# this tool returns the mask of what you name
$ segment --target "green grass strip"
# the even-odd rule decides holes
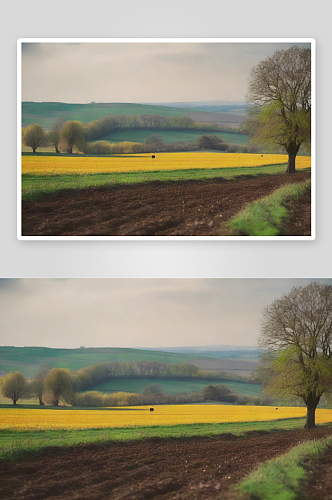
[[[280,235],[283,229],[283,225],[288,215],[288,211],[285,205],[289,202],[297,199],[304,194],[307,190],[311,188],[311,181],[310,180],[297,184],[290,184],[280,188],[270,195],[254,202],[250,204],[243,210],[233,217],[227,225],[227,230],[228,234],[234,234],[246,236],[276,236]]]
[[[25,431],[17,430],[0,430],[0,460],[15,460],[28,457],[43,449],[51,447],[65,447],[93,443],[104,443],[115,441],[124,441],[141,440],[155,438],[169,439],[178,438],[187,438],[196,436],[211,437],[222,434],[232,434],[238,436],[242,436],[254,431],[264,432],[281,431],[303,428],[305,422],[305,418],[292,418],[280,420],[259,422],[250,422],[211,424],[190,424],[155,426],[93,429],[69,430],[29,430]]]
[[[295,447],[287,453],[275,459],[266,462],[246,478],[235,488],[234,493],[237,499],[268,500],[294,500],[300,497],[304,493],[301,490],[301,483],[307,479],[307,473],[305,469],[305,464],[310,460],[315,460],[326,450],[328,446],[332,446],[332,436],[326,439],[315,441],[310,441]]]
[[[123,172],[90,174],[38,175],[22,174],[22,200],[34,201],[51,195],[59,191],[77,189],[125,184],[126,185],[151,182],[155,181],[168,182],[195,180],[203,181],[215,178],[234,179],[240,176],[254,176],[280,174],[286,172],[286,164],[281,164],[256,167],[244,167],[213,169],[200,169],[151,171]],[[310,171],[310,169],[303,169],[303,171]]]

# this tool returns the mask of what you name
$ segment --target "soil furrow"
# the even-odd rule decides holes
[[[164,440],[154,439],[146,441],[121,443],[105,443],[105,445],[89,445],[42,452],[30,460],[13,463],[0,462],[0,497],[13,500],[80,499],[106,499],[148,500],[152,498],[165,499],[201,499],[226,498],[230,485],[235,484],[260,463],[284,453],[301,442],[332,435],[332,427],[323,427],[318,429],[268,433],[254,433],[246,437],[237,437],[230,435],[222,435],[211,438],[199,438]]]
[[[60,192],[45,199],[34,202],[24,201],[22,205],[22,234],[26,236],[153,236],[204,236],[219,235],[221,223],[226,222],[248,204],[269,194],[288,183],[300,182],[310,178],[310,172],[298,172],[291,176],[286,174],[256,177],[243,177],[233,180],[217,178],[206,181],[183,181],[169,183],[155,182],[143,184],[93,188]]]

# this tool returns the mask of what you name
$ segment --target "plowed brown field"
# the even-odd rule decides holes
[[[195,236],[220,235],[220,224],[227,221],[246,205],[257,199],[268,195],[285,184],[303,181],[310,178],[310,172],[297,172],[296,175],[280,175],[240,178],[235,180],[215,179],[204,181],[192,181],[165,183],[155,182],[125,186],[102,187],[62,192],[36,202],[24,201],[22,207],[22,235],[27,236],[115,236],[121,235],[132,236]]]
[[[145,441],[124,443],[110,443],[103,445],[91,445],[45,451],[28,461],[12,463],[0,462],[0,497],[10,500],[82,499],[96,500],[109,498],[113,500],[184,499],[194,500],[199,499],[227,498],[230,485],[235,484],[260,463],[284,453],[292,447],[303,441],[332,435],[332,426],[311,430],[303,430],[269,433],[253,433],[248,437],[236,437],[232,435],[223,435],[212,438],[196,438],[167,440],[157,439]]]

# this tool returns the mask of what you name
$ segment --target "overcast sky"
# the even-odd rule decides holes
[[[264,308],[275,299],[290,291],[292,287],[306,285],[311,280],[301,279],[71,279],[67,280],[45,279],[0,279],[0,345],[25,346],[37,346],[75,348],[83,345],[87,347],[161,347],[215,345],[255,345],[259,330],[261,314]]]
[[[89,43],[23,43],[22,48],[22,101],[55,101],[72,103],[107,102],[161,102],[219,100],[244,101],[249,72],[252,67],[278,50],[289,48],[291,44],[276,43]]]

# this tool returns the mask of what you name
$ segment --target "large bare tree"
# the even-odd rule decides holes
[[[46,136],[43,128],[38,124],[30,124],[23,129],[22,134],[22,138],[23,142],[26,146],[31,147],[35,154],[37,148],[45,144],[46,140]]]
[[[14,405],[16,405],[18,400],[25,394],[27,386],[26,380],[23,374],[19,372],[11,372],[1,378],[0,383],[0,391],[2,395],[12,400]]]
[[[323,394],[328,398],[332,390],[332,285],[316,282],[312,282],[304,287],[294,287],[289,294],[283,296],[275,301],[265,309],[262,320],[260,336],[258,342],[262,349],[262,365],[258,372],[266,392],[291,401],[298,399],[303,400],[307,408],[306,427],[311,428],[315,427],[315,412]]]
[[[301,144],[310,142],[311,138],[311,52],[310,48],[302,47],[295,45],[286,50],[278,50],[270,57],[262,61],[252,69],[250,74],[246,99],[250,105],[248,118],[243,127],[249,133],[252,141],[258,144],[270,146],[280,146],[286,149],[288,156],[287,173],[295,173],[295,161]]]
[[[47,143],[55,147],[55,153],[60,153],[59,149],[59,145],[61,138],[60,132],[65,122],[62,118],[58,118],[55,123],[53,127],[48,131],[47,136]]]
[[[83,127],[81,122],[77,121],[66,121],[62,127],[60,133],[60,138],[65,142],[67,150],[71,155],[74,147],[79,151],[83,149],[85,143]]]
[[[49,372],[45,381],[45,385],[47,390],[51,393],[53,403],[55,406],[59,406],[60,399],[68,403],[73,394],[70,371],[66,369],[62,368],[52,368]]]

